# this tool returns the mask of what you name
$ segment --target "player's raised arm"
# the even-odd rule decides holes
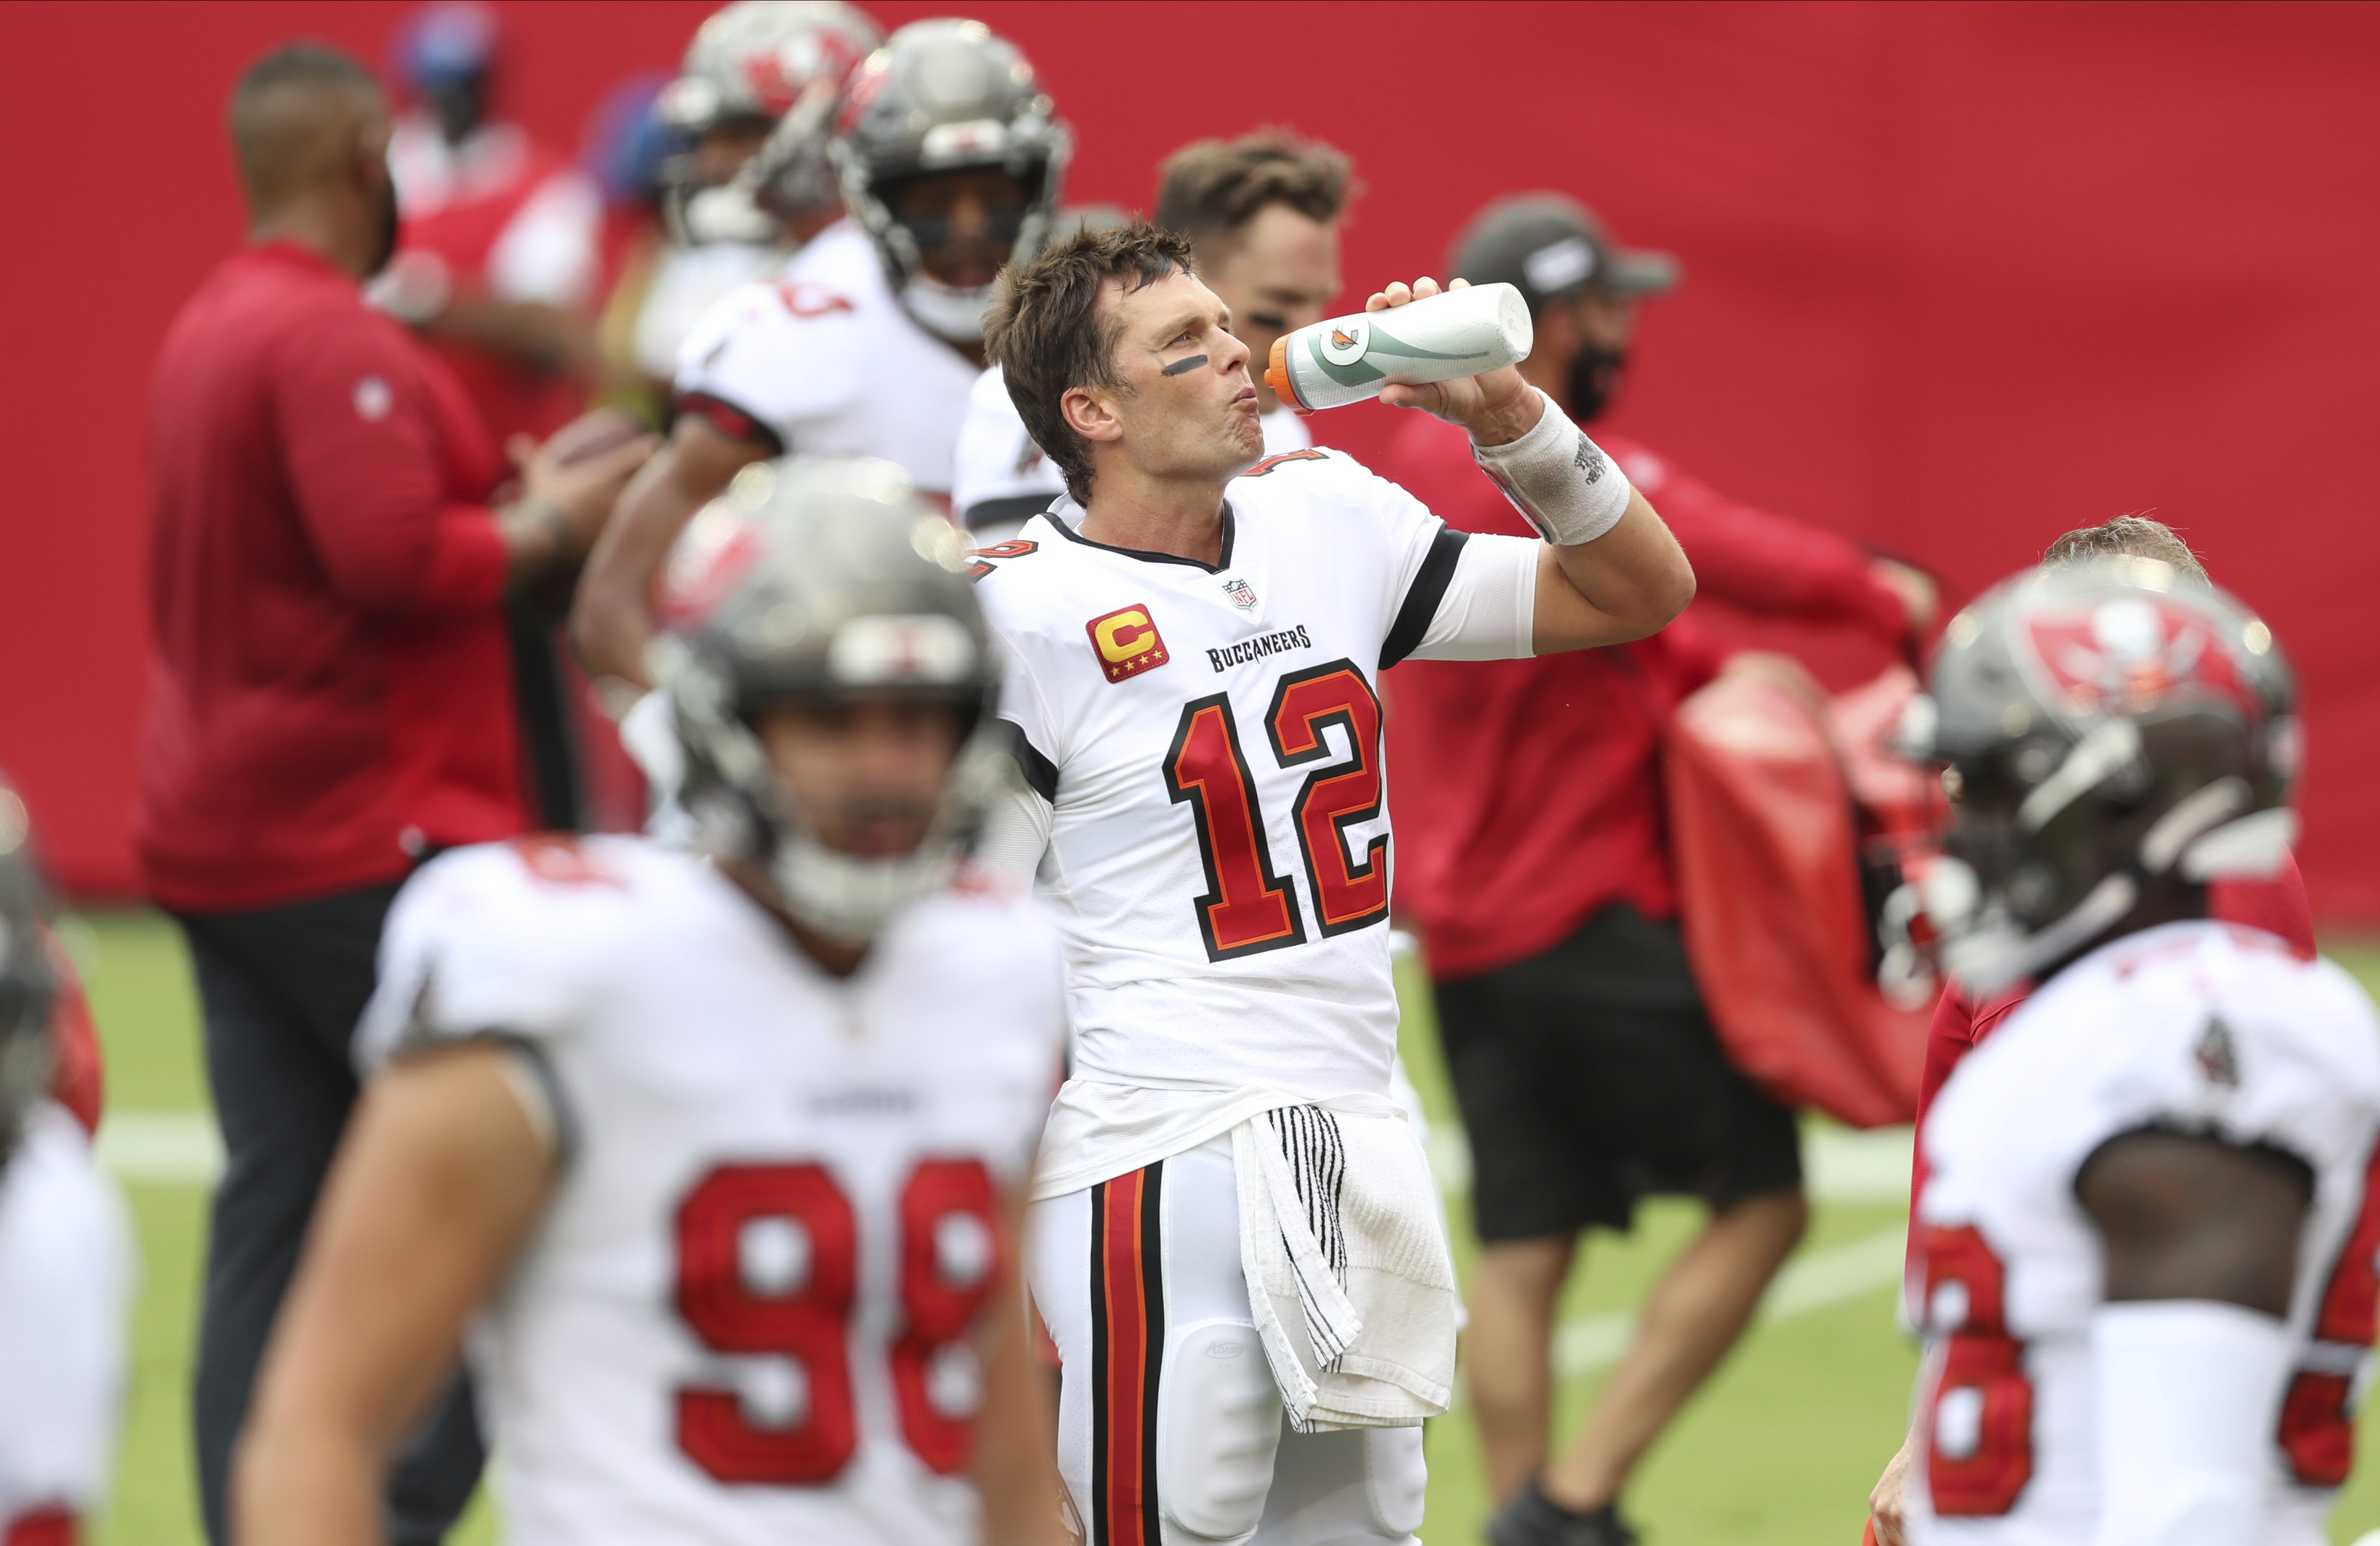
[[[525,1108],[501,1046],[475,1041],[396,1063],[373,1082],[355,1115],[314,1221],[299,1272],[279,1318],[235,1467],[235,1528],[241,1546],[366,1546],[384,1540],[383,1473],[393,1452],[453,1369],[466,1318],[494,1285],[542,1204],[553,1173],[550,1145]]]
[[[1535,597],[1534,648],[1538,655],[1623,642],[1655,633],[1684,610],[1694,595],[1694,574],[1685,555],[1655,511],[1609,458],[1510,366],[1478,375],[1427,384],[1385,386],[1378,398],[1390,405],[1418,408],[1462,426],[1471,434],[1475,457],[1545,538]],[[1399,282],[1368,297],[1366,311],[1380,311],[1441,293],[1435,281],[1425,277],[1409,285]]]

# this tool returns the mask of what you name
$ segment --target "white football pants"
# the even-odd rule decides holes
[[[1031,1207],[1026,1260],[1032,1297],[1062,1356],[1059,1459],[1074,1527],[1089,1546],[1335,1546],[1339,1543],[1417,1542],[1427,1481],[1420,1427],[1304,1433],[1290,1431],[1251,1313],[1241,1262],[1233,1160],[1229,1134],[1136,1172]]]

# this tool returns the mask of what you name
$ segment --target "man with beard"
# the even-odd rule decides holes
[[[361,284],[387,263],[396,232],[388,110],[369,73],[344,54],[297,43],[254,65],[232,96],[228,125],[250,210],[247,245],[209,276],[167,332],[153,379],[149,417],[152,688],[142,736],[138,839],[150,894],[183,922],[198,979],[212,1087],[230,1163],[213,1204],[196,1393],[198,1466],[210,1538],[225,1541],[225,1479],[256,1368],[330,1158],[357,1093],[346,1045],[370,989],[381,924],[399,882],[434,850],[517,834],[525,825],[504,608],[507,594],[582,556],[650,441],[604,445],[569,428],[525,459],[516,502],[488,506],[504,470],[453,377],[396,321],[365,306]],[[390,1485],[395,1540],[436,1540],[466,1504],[480,1465],[467,1392],[447,1398]]]
[[[1416,659],[1392,676],[1390,751],[1403,845],[1398,907],[1425,937],[1449,1066],[1475,1154],[1475,1214],[1483,1246],[1472,1287],[1468,1368],[1496,1496],[1506,1505],[1488,1531],[1497,1546],[1599,1546],[1633,1540],[1615,1504],[1635,1460],[1730,1349],[1806,1220],[1794,1121],[1724,1058],[1682,947],[1662,814],[1659,733],[1670,708],[1722,667],[1690,615],[1658,635],[1603,649],[1458,667]],[[1532,193],[1491,204],[1458,240],[1448,268],[1472,284],[1513,283],[1534,311],[1535,348],[1519,370],[1581,425],[1597,418],[1617,388],[1640,300],[1676,285],[1673,259],[1618,248],[1590,213],[1560,195]],[[1672,525],[1706,594],[1752,611],[1859,629],[1890,642],[1925,630],[1934,608],[1932,586],[1913,569],[1869,557],[1849,540],[1730,501],[1640,446],[1597,428],[1596,439]],[[1691,1193],[1710,1206],[1710,1223],[1651,1294],[1635,1335],[1579,1439],[1560,1456],[1548,1455],[1554,1312],[1587,1226],[1628,1227],[1638,1197]],[[1519,535],[1518,515],[1477,474],[1461,431],[1417,414],[1402,429],[1380,470],[1461,529]]]

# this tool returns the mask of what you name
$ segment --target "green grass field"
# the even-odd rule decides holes
[[[1870,1484],[1897,1443],[1916,1354],[1893,1325],[1891,1286],[1906,1206],[1876,1185],[1892,1157],[1814,1129],[1812,1145],[1856,1160],[1840,1184],[1821,1185],[1812,1233],[1746,1340],[1651,1455],[1628,1492],[1627,1507],[1654,1546],[1855,1546]],[[146,1268],[136,1328],[136,1359],[114,1506],[96,1532],[98,1546],[193,1546],[200,1540],[188,1443],[188,1389],[206,1216],[200,1125],[207,1101],[194,999],[177,932],[152,913],[96,913],[70,921],[64,933],[83,962],[107,1050],[110,1117],[125,1117],[106,1148],[136,1213]],[[1582,1419],[1626,1327],[1622,1318],[1698,1222],[1693,1206],[1666,1202],[1646,1209],[1632,1237],[1595,1236],[1565,1310],[1560,1419],[1567,1433]],[[1428,1434],[1432,1475],[1426,1538],[1436,1546],[1475,1543],[1488,1505],[1475,1429],[1460,1405]],[[1435,1121],[1450,1130],[1454,1121],[1426,996],[1408,977],[1403,1053]],[[2366,1467],[2339,1508],[2331,1535],[2343,1544],[2380,1527],[2380,1467]],[[455,1539],[477,1546],[495,1539],[484,1498]],[[2380,991],[2380,948],[2337,952]],[[1465,1209],[1452,1202],[1458,1264],[1468,1264]]]

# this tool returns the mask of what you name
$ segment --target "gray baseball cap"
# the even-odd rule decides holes
[[[1449,273],[1476,284],[1503,282],[1518,286],[1534,314],[1548,301],[1591,286],[1629,297],[1665,294],[1680,282],[1682,271],[1676,259],[1667,253],[1622,250],[1614,245],[1597,216],[1575,201],[1555,192],[1511,195],[1482,209],[1458,237],[1448,258]]]

